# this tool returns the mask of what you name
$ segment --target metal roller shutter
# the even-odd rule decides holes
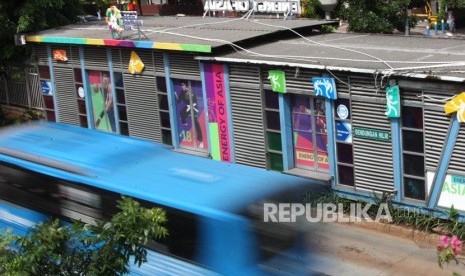
[[[119,72],[123,69],[121,55],[121,50],[119,49],[111,49],[111,53],[113,70]]]
[[[34,55],[37,61],[38,65],[47,65],[48,67],[48,56],[47,49],[46,45],[40,44],[34,46]]]
[[[176,78],[187,79],[185,78],[191,79],[200,80],[200,75],[199,62],[193,58],[195,56],[184,54],[169,54],[170,75],[172,78]]]
[[[162,142],[161,135],[158,102],[156,92],[155,80],[153,76],[148,76],[123,74],[123,79],[125,87],[127,113],[129,130],[130,135],[158,142]]]
[[[74,84],[74,72],[72,68],[67,68],[55,66],[54,65],[53,69],[55,81],[55,85],[57,110],[57,121],[62,123],[74,125],[79,125],[78,111],[77,104],[76,94]]]
[[[163,53],[159,52],[153,52],[153,56],[154,62],[155,72],[157,76],[165,76],[165,72],[164,70],[165,66],[164,64]]]
[[[86,47],[84,47],[84,51],[85,63],[86,69],[93,69],[103,71],[107,71],[109,70],[108,66],[108,62],[106,48]]]
[[[233,125],[235,158],[237,163],[262,168],[266,168],[266,161],[263,118],[263,113],[262,100],[259,81],[260,75],[258,67],[243,66],[237,65],[232,65],[229,67],[230,81],[230,91],[232,119]]]
[[[464,163],[465,151],[465,127],[462,123],[460,129],[460,130],[456,141],[448,169],[455,172],[455,173],[459,172],[463,174]]]
[[[391,139],[387,142],[381,141],[377,141],[353,137],[354,167],[355,181],[355,185],[357,189],[372,191],[394,191],[393,174],[393,165],[392,144]],[[374,129],[391,132],[389,120],[384,116],[385,108],[384,103],[379,103],[379,98],[377,103],[368,101],[352,100],[352,119],[353,127],[373,128]],[[370,87],[369,79],[367,77],[363,83],[361,78],[355,78],[354,82],[351,76],[351,85],[357,85],[351,92],[355,96],[372,98],[376,96],[375,89]]]

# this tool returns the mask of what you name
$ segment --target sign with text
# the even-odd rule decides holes
[[[372,140],[385,141],[385,142],[390,141],[390,133],[387,131],[380,130],[367,128],[354,127],[353,132],[354,137],[359,138]]]
[[[224,74],[223,69],[223,65],[219,64],[204,64],[204,72],[207,101],[208,115],[208,122],[210,142],[210,146],[212,159],[220,161],[231,162],[229,131],[227,109],[227,105]]]
[[[446,175],[445,181],[444,181],[437,206],[442,207],[449,208],[453,205],[456,210],[465,211],[465,177],[456,175]]]
[[[290,12],[294,14],[301,14],[301,9],[300,0],[233,0],[229,1],[219,0],[205,0],[204,3],[204,10],[209,11],[244,12],[248,12],[252,10],[253,12],[266,13],[286,13]]]
[[[351,123],[340,121],[336,121],[336,140],[341,142],[352,143],[352,138]]]

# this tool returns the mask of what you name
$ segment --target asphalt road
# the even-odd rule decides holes
[[[308,263],[308,270],[318,275],[342,275],[346,276],[377,275],[381,276],[392,275],[419,275],[423,276],[430,275],[451,275],[455,272],[465,276],[465,266],[450,264],[443,269],[439,268],[436,257],[436,250],[434,246],[427,247],[417,244],[410,240],[370,230],[339,223],[309,223],[308,247],[312,251]]]

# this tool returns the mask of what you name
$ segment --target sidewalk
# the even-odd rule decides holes
[[[461,39],[465,39],[465,28],[461,28],[457,30],[455,34],[451,34],[448,30],[445,30],[445,33],[442,33],[441,26],[439,23],[437,32],[438,34],[436,37],[434,28],[430,29],[430,38],[446,38]],[[413,36],[417,37],[420,36],[427,37],[427,32],[426,28],[427,24],[426,22],[419,22],[417,26],[409,31],[409,36]],[[341,22],[340,26],[334,31],[337,33],[351,33],[347,30],[348,28],[348,22]],[[392,35],[400,35],[405,36],[406,33],[395,30]]]
[[[449,264],[442,269],[437,265],[436,244],[430,246],[426,243],[417,243],[410,239],[394,236],[351,224],[339,223],[308,223],[309,232],[307,246],[312,252],[309,257],[308,266],[309,271],[317,275],[335,275],[354,276],[377,275],[381,276],[394,275],[415,275],[428,276],[453,275],[453,271],[465,276],[465,267],[461,265]]]

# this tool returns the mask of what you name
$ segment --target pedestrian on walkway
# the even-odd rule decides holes
[[[456,30],[455,22],[455,18],[452,10],[449,10],[448,13],[447,23],[449,28],[449,31],[453,34],[455,34]]]

